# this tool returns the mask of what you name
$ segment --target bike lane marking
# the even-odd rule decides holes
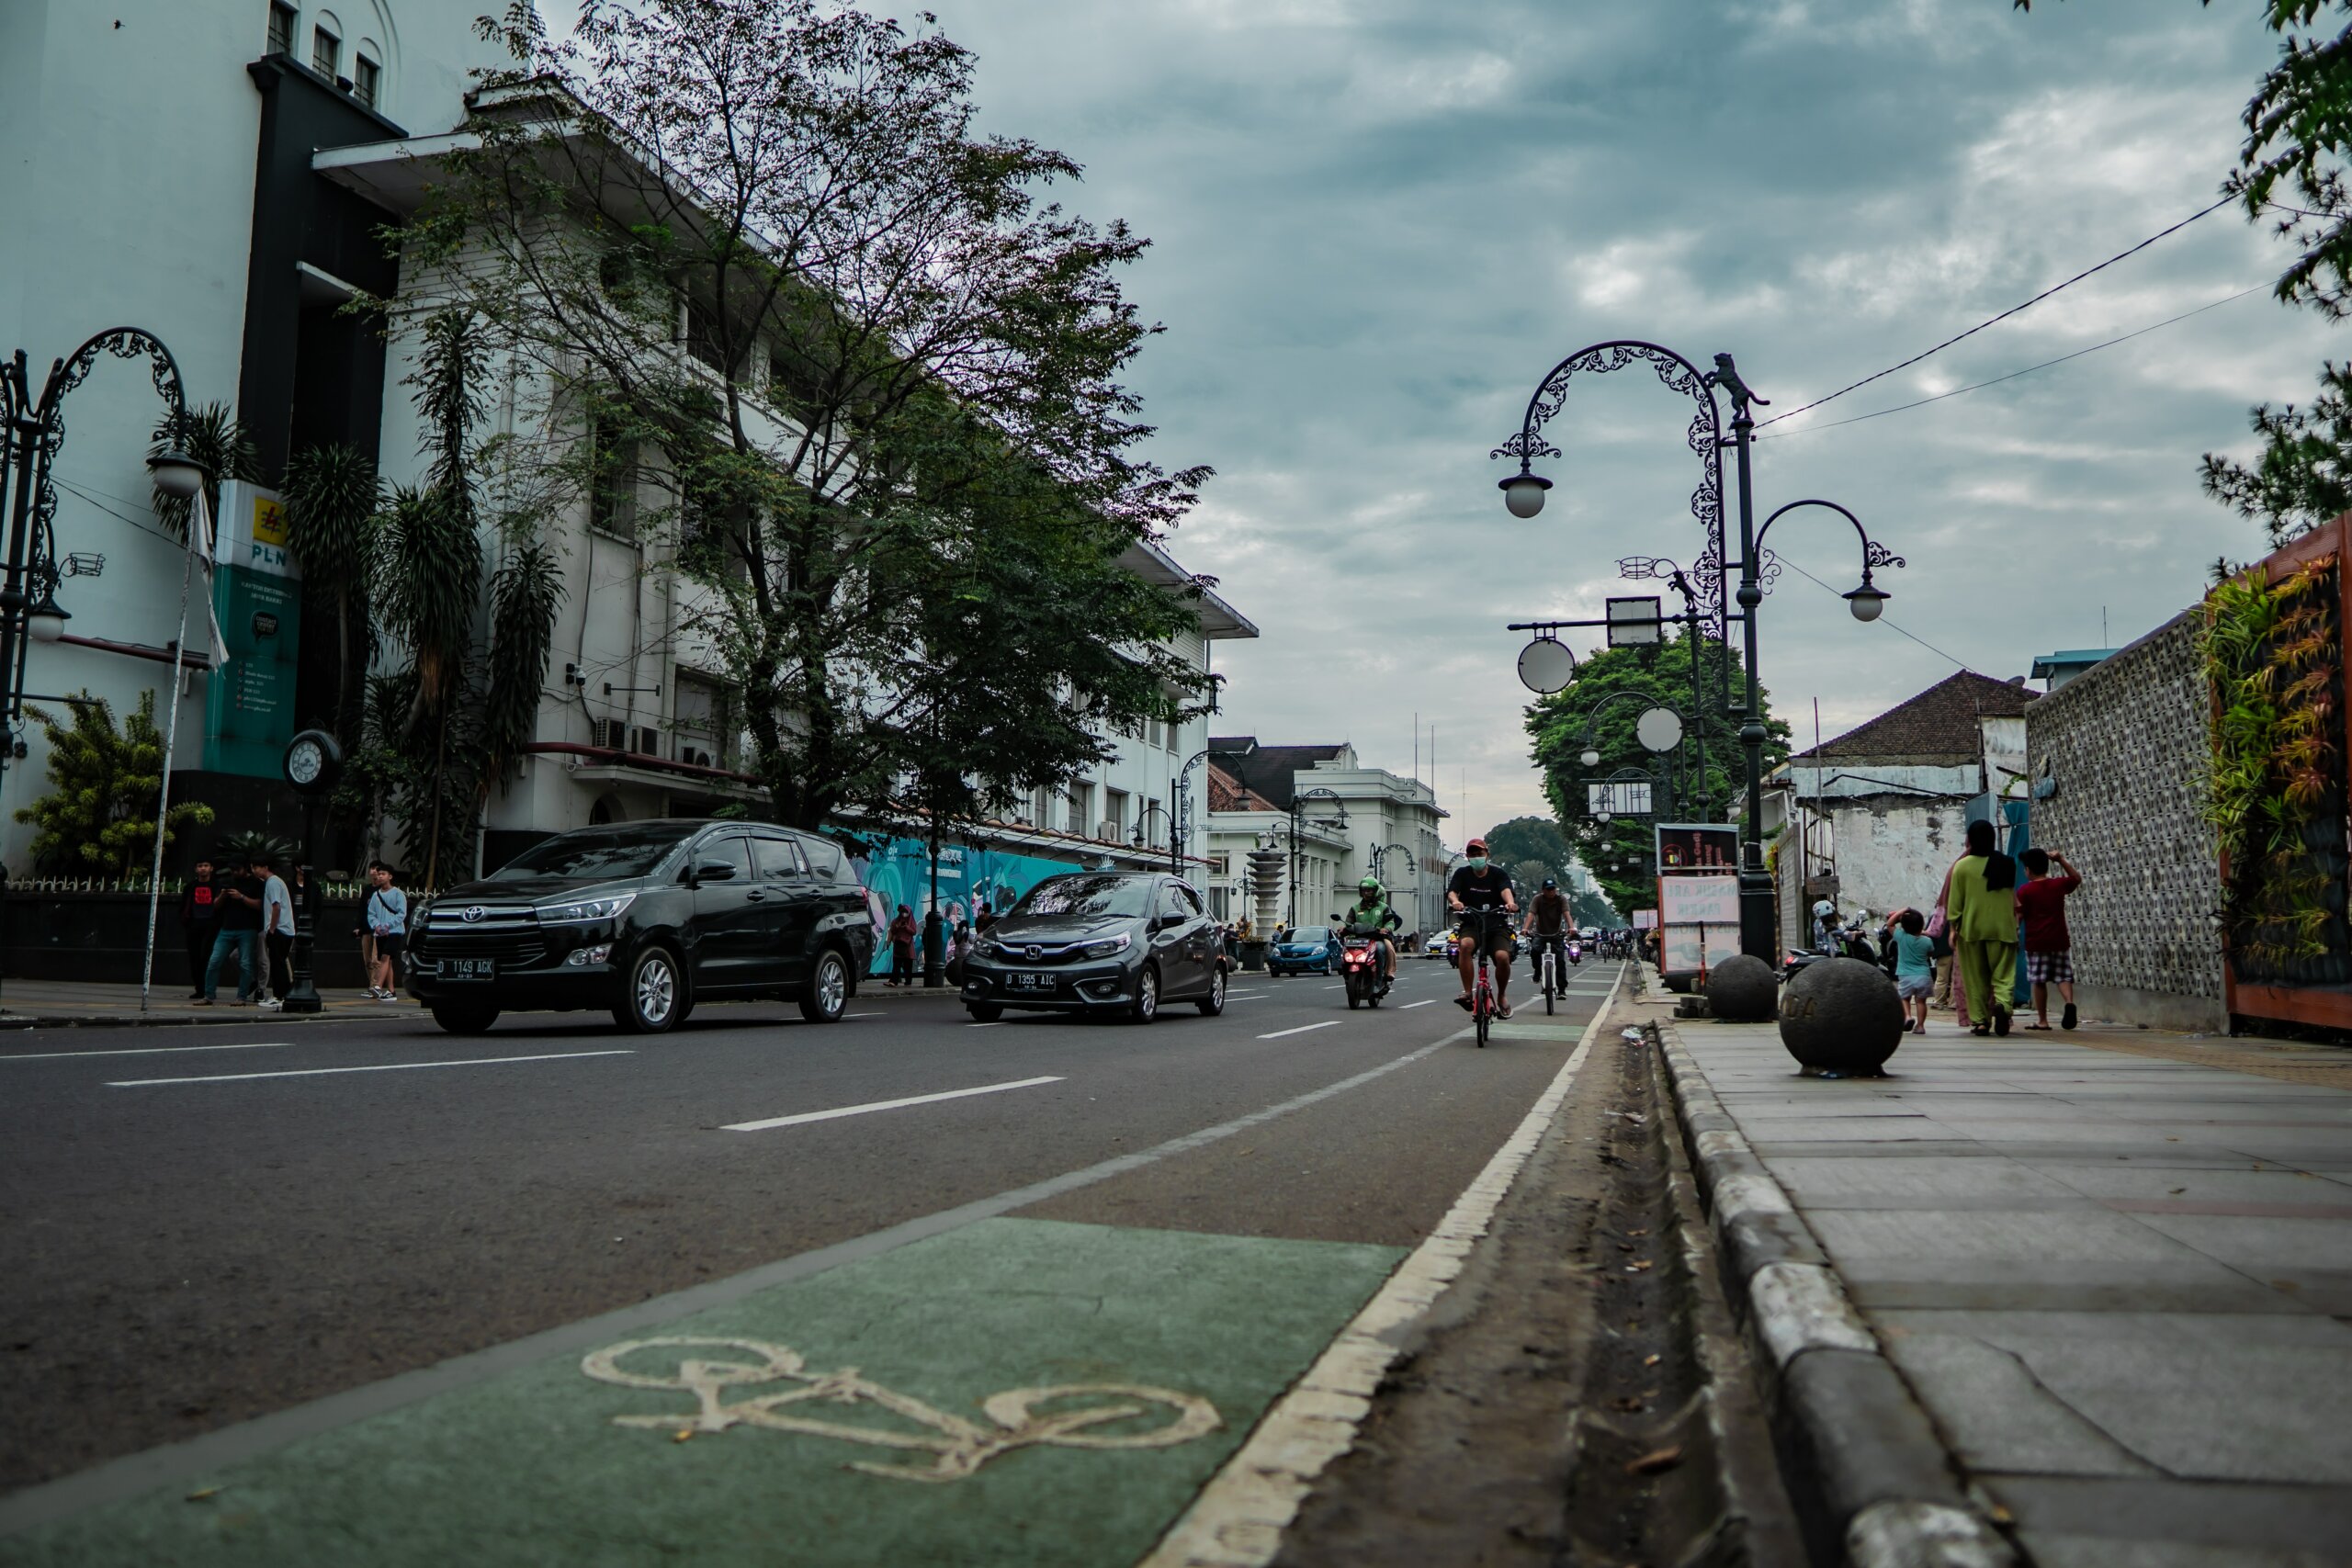
[[[635,1055],[634,1049],[610,1049],[596,1051],[547,1054],[492,1058],[456,1059],[432,1062],[389,1064],[269,1071],[254,1073],[112,1081],[105,1087],[149,1087],[183,1084],[253,1081],[260,1079],[483,1066]]]
[[[1061,1077],[1051,1075],[939,1092],[722,1125],[720,1131],[756,1132],[794,1125],[810,1123],[1028,1088],[1065,1081]]]
[[[1404,1257],[1402,1247],[1216,1235],[996,1217],[617,1338],[541,1359],[491,1380],[329,1431],[127,1503],[28,1531],[7,1541],[8,1561],[53,1568],[132,1562],[217,1568],[695,1561],[814,1568],[938,1563],[967,1568],[1124,1568],[1142,1554]]]
[[[112,1508],[161,1490],[174,1498],[202,1484],[198,1478],[450,1393],[469,1390],[550,1357],[574,1358],[705,1309],[740,1301],[759,1291],[808,1278],[1050,1200],[1221,1142],[1382,1078],[1428,1058],[1462,1037],[1458,1031],[1367,1068],[1228,1121],[1045,1179],[606,1313],[334,1393],[180,1442],[130,1455],[0,1498],[0,1539]]]
[[[1398,1010],[1409,1010],[1413,1009],[1432,1005],[1437,998],[1426,998],[1419,1001],[1403,1004]]]

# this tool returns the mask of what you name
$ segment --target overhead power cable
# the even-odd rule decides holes
[[[1839,427],[1915,409],[2029,375],[2139,337],[2256,293],[2270,289],[2274,286],[2267,280],[2156,322],[2016,371],[1899,405],[1845,419],[1792,431],[1757,436],[1758,440],[1785,438]]]
[[[1759,423],[1759,429],[1818,407],[1917,363],[1983,331],[2131,256],[2237,199],[2234,196],[2227,196],[2131,247],[1924,351],[1816,400]]]
[[[1882,614],[1875,624],[1887,626],[1965,671],[1971,668],[1966,662],[1906,630]],[[1836,588],[1783,557],[1776,557],[1781,565],[1798,573],[1833,595],[1843,597]]]

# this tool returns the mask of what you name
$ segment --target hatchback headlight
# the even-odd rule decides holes
[[[1132,936],[1124,933],[1115,937],[1090,943],[1084,947],[1083,952],[1088,958],[1104,958],[1124,951],[1131,945]]]
[[[632,893],[560,905],[542,906],[537,910],[541,924],[589,923],[617,918],[634,900],[636,894]]]

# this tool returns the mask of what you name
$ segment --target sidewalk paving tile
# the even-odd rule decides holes
[[[2007,1510],[2040,1568],[2285,1568],[2352,1560],[2352,1052],[2113,1030],[1996,1043],[1944,1032],[1906,1040],[1883,1080],[1800,1078],[1770,1026],[1690,1026],[1681,1036],[1727,1111],[1796,1203],[1854,1301],[1967,1469]]]

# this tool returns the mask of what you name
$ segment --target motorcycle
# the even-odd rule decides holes
[[[1579,965],[1583,951],[1581,941],[1576,938],[1570,938],[1566,945],[1566,952],[1570,965]]]
[[[1384,974],[1385,951],[1377,931],[1358,926],[1346,926],[1341,934],[1340,964],[1348,1007],[1352,1010],[1364,1006],[1376,1008],[1390,989],[1390,982]]]

